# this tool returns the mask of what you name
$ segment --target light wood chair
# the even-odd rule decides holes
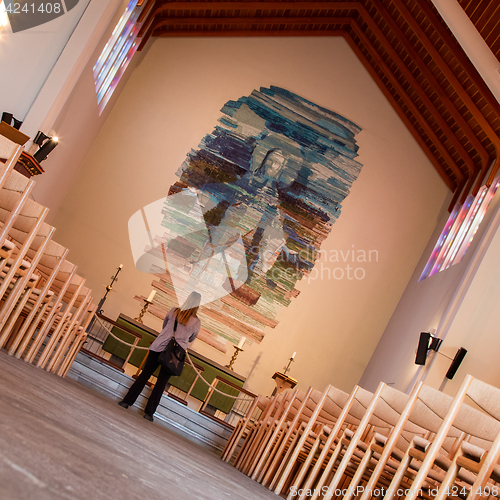
[[[273,482],[271,486],[277,494],[281,493],[284,489],[288,489],[286,485],[290,483],[299,483],[316,452],[321,441],[319,436],[325,432],[325,427],[329,425],[334,426],[338,418],[342,414],[342,409],[349,399],[349,395],[329,385],[321,395],[316,395],[316,399],[313,391],[309,400],[314,406],[310,408],[311,414],[307,416],[306,407],[302,415],[304,419],[303,425],[297,428],[296,436],[293,445],[289,446],[287,451],[281,460],[281,464],[275,475]],[[303,464],[298,478],[293,479],[293,472],[298,466],[298,462],[302,459]]]
[[[7,239],[10,231],[25,202],[28,198],[35,184],[34,182],[16,171],[12,171],[5,181],[0,191],[0,272],[12,254],[15,245]]]
[[[0,347],[4,345],[9,349],[9,345],[7,340],[13,333],[15,338],[15,326],[23,310],[33,293],[37,284],[41,277],[37,272],[37,266],[55,231],[54,227],[42,222],[39,226],[36,234],[32,238],[26,232],[17,230],[15,225],[11,228],[10,235],[12,241],[20,248],[25,248],[27,238],[31,241],[25,253],[30,265],[23,277],[19,276],[9,289],[8,297],[4,297],[4,301],[0,308]],[[31,250],[31,260],[28,254]]]
[[[458,478],[463,469],[465,469],[475,476],[470,488],[469,493],[468,500],[476,500],[481,496],[494,496],[500,499],[500,467],[499,463],[500,457],[500,432],[487,453],[483,451],[480,453],[469,453],[466,448],[462,448],[462,453],[458,456],[456,462]],[[456,473],[452,470],[451,474]],[[498,416],[494,417],[498,420]],[[449,489],[453,490],[453,487]]]
[[[295,441],[298,437],[298,431],[306,418],[312,414],[310,407],[315,405],[311,401],[311,397],[316,401],[321,398],[321,393],[311,387],[306,391],[298,391],[293,399],[287,407],[284,418],[279,421],[278,433],[276,441],[270,453],[264,458],[264,462],[259,464],[258,478],[262,484],[268,487],[279,472],[281,461]]]
[[[48,212],[47,208],[29,199],[26,199],[17,217],[14,221],[9,233],[16,241],[22,242],[14,251],[13,257],[10,262],[6,263],[2,271],[3,277],[0,284],[0,298],[4,296],[7,291],[10,284],[15,282],[15,275],[25,275],[25,269],[31,267],[25,259],[26,254],[38,232]]]
[[[444,477],[435,483],[436,499],[440,500],[452,492],[455,484],[459,481],[457,488],[471,491],[471,495],[477,496],[486,483],[493,475],[498,460],[495,456],[499,445],[497,440],[500,429],[500,390],[471,376],[467,375],[443,418],[442,424],[431,443],[421,453],[421,464],[417,473],[406,496],[407,500],[413,500],[425,486],[434,469],[438,468],[445,472]],[[451,459],[443,462],[441,455],[441,450],[452,428],[462,432],[467,436]],[[487,452],[489,448],[493,449],[492,458],[487,460]],[[484,463],[488,463],[483,470],[481,474],[474,477],[481,469]],[[474,407],[467,405],[466,401],[471,401]]]
[[[72,345],[78,336],[80,325],[84,318],[87,310],[92,302],[91,290],[83,286],[79,291],[79,294],[73,304],[74,311],[72,315],[71,321],[69,321],[63,333],[60,338],[59,345],[55,348],[51,359],[47,366],[47,371],[57,372],[63,363],[66,356]]]
[[[29,344],[26,346],[27,352],[23,349],[20,353],[19,357],[23,358],[26,362],[33,363],[39,354],[43,344],[50,332],[61,320],[62,316],[63,300],[68,289],[76,274],[77,266],[66,260],[64,260],[52,284],[52,288],[55,294],[55,298],[51,305],[50,309],[46,315],[42,318],[43,322],[37,330],[35,329],[37,325],[31,327],[27,335]]]
[[[29,271],[31,264],[25,258],[29,248],[33,245],[39,231],[47,229],[46,234],[42,231],[40,239],[45,240],[51,237],[53,230],[50,226],[43,226],[43,221],[48,211],[48,209],[29,199],[27,199],[23,205],[9,232],[9,236],[16,247],[13,256],[5,265],[0,275],[0,299],[4,301],[0,307],[0,329],[3,328],[22,290],[24,284],[27,282],[22,278],[28,276],[27,281],[33,276]],[[1,341],[0,347],[5,342]]]
[[[399,497],[414,488],[413,482],[425,459],[426,453],[436,434],[442,426],[444,418],[453,403],[453,398],[433,388],[421,384],[413,390],[407,407],[388,439],[372,442],[370,451],[376,459],[372,474],[366,481],[366,485],[359,500],[367,500],[373,496],[371,492],[385,488],[385,498]],[[435,468],[430,469],[424,482],[419,490],[426,497],[442,483],[445,475],[443,471],[449,468],[453,458],[466,436],[464,430],[451,425],[442,442],[434,462]],[[394,445],[402,428],[408,422],[414,422],[427,432],[422,436],[415,434],[402,456],[400,450]],[[462,416],[467,415],[470,409],[462,408]],[[461,479],[467,479],[467,474],[461,473]],[[482,415],[476,415],[481,420]]]
[[[291,412],[291,417],[287,415],[287,421],[283,423],[280,432],[280,438],[263,464],[253,477],[277,493],[287,491],[293,486],[299,484],[303,481],[314,463],[313,473],[314,478],[324,465],[326,460],[335,453],[335,448],[338,441],[337,437],[340,430],[348,426],[356,426],[360,420],[352,415],[354,406],[358,405],[356,397],[363,398],[364,394],[368,395],[367,403],[371,397],[371,393],[358,387],[351,396],[329,385],[323,393],[311,390],[310,394],[297,399],[302,402],[300,407]],[[357,408],[358,414],[364,413],[364,409]],[[311,481],[310,475],[307,480]],[[335,457],[332,464],[336,461]]]
[[[346,432],[343,444],[346,448],[342,458],[331,479],[325,480],[328,472],[324,472],[315,488],[322,488],[326,485],[324,498],[332,498],[337,490],[346,490],[339,487],[348,480],[350,487],[343,497],[347,499],[352,497],[357,487],[363,479],[372,458],[369,446],[375,436],[380,435],[385,439],[389,436],[399,422],[405,422],[395,433],[390,445],[393,449],[395,444],[403,438],[408,444],[410,437],[402,438],[403,429],[408,433],[424,433],[425,431],[417,425],[400,420],[403,413],[407,410],[411,400],[410,396],[381,383],[374,394],[355,432]],[[318,498],[314,494],[312,498]]]
[[[50,335],[50,338],[45,346],[41,351],[38,360],[35,365],[42,368],[51,369],[57,355],[57,349],[60,343],[64,343],[64,337],[66,332],[71,328],[75,321],[74,316],[71,311],[75,303],[80,295],[85,283],[85,279],[75,274],[72,278],[66,291],[62,298],[64,304],[64,308],[59,316],[53,324],[53,328],[46,333]]]
[[[72,345],[71,345],[65,358],[57,372],[61,377],[65,377],[67,374],[76,356],[85,342],[87,335],[87,329],[98,308],[98,305],[91,303],[89,308],[87,312],[88,313],[86,319],[84,320],[79,328],[79,331],[74,340]]]
[[[421,384],[412,391],[403,409],[398,401],[397,391],[385,399],[394,409],[400,412],[400,416],[387,436],[375,434],[359,465],[351,482],[349,493],[342,498],[346,500],[351,499],[355,492],[361,491],[360,499],[367,500],[372,497],[374,491],[388,491],[393,492],[394,485],[398,482],[398,489],[401,485],[402,477],[394,478],[396,470],[400,470],[402,462],[408,466],[411,459],[409,452],[415,442],[424,442],[426,438],[437,432],[442,420],[438,415],[446,410],[448,403],[441,392]],[[461,439],[462,433],[456,429],[448,436],[453,440]]]
[[[284,419],[290,414],[290,408],[292,408],[295,401],[301,397],[302,392],[296,390],[292,392],[287,391],[282,393],[276,401],[276,411],[264,421],[263,420],[259,432],[261,437],[254,445],[251,453],[246,461],[239,468],[247,475],[252,476],[260,466],[266,457],[276,438],[277,433],[279,433]]]
[[[254,462],[254,467],[248,472],[254,480],[261,482],[266,469],[266,465],[273,456],[273,451],[278,449],[287,428],[287,422],[293,414],[294,408],[294,404],[304,398],[305,394],[297,389],[292,392],[288,392],[286,393],[288,397],[286,401],[282,412],[278,419],[276,419],[273,425],[269,430],[268,437],[266,441],[266,445],[262,449]]]
[[[250,429],[254,427],[255,423],[265,412],[271,400],[265,396],[259,395],[253,402],[244,418],[238,421],[221,455],[221,459],[229,463],[233,458],[235,452],[241,440],[245,441],[248,436]],[[259,412],[259,417],[254,417],[257,411]]]
[[[53,284],[65,260],[68,253],[67,249],[50,239],[38,263],[36,272],[41,275],[43,279],[42,287],[33,289],[30,299],[25,306],[22,314],[23,322],[19,324],[8,352],[9,354],[18,358],[23,354],[35,331],[39,325],[43,324],[44,319],[51,309],[51,304],[52,300],[55,296],[55,289],[53,289]],[[31,249],[28,253],[28,257],[33,258],[35,253]]]
[[[0,122],[0,158],[6,159],[5,163],[0,162],[0,189],[13,170],[24,148],[23,147],[25,143],[29,140],[29,137],[13,127],[4,122]]]
[[[295,487],[295,491],[303,490],[304,492],[314,489],[315,485],[320,479],[323,470],[327,471],[323,475],[323,483],[327,476],[333,471],[336,464],[341,458],[345,442],[342,441],[342,436],[347,432],[353,432],[358,426],[373,396],[371,392],[365,390],[358,386],[355,386],[336,421],[334,427],[326,433],[318,433],[317,442],[311,449],[307,456],[304,460],[301,469],[292,482],[291,487]]]
[[[248,428],[247,436],[242,445],[239,452],[234,461],[233,465],[245,474],[251,466],[252,461],[258,453],[264,442],[269,431],[269,426],[273,425],[273,423],[279,416],[283,410],[284,405],[289,395],[288,393],[282,393],[271,398],[265,410],[258,421],[254,422],[252,426]]]

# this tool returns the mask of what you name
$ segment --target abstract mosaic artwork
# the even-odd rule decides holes
[[[190,152],[178,171],[179,181],[172,185],[168,196],[134,215],[129,224],[132,248],[137,268],[156,274],[153,286],[158,291],[149,311],[162,319],[169,308],[178,304],[181,295],[195,289],[207,297],[200,311],[203,327],[198,338],[223,351],[227,340],[236,344],[243,335],[250,342],[261,342],[265,328],[277,326],[276,316],[281,307],[287,307],[298,294],[296,283],[313,270],[322,244],[341,212],[342,203],[361,170],[361,164],[355,160],[358,148],[354,139],[360,128],[346,118],[282,88],[272,87],[253,91],[250,96],[227,102],[222,109],[223,114],[214,130],[203,138],[198,148]],[[142,224],[146,221],[144,236],[133,242],[134,224]],[[157,230],[151,229],[155,217]]]

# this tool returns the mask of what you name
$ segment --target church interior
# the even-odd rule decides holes
[[[500,205],[496,192],[500,184],[500,7],[496,0],[260,0],[256,1],[74,0],[29,3],[0,1],[0,188],[0,424],[0,498],[126,498],[185,495],[201,498],[270,498],[273,492],[284,498],[384,497],[421,498],[500,496],[500,339],[495,311],[500,310]],[[127,412],[116,404],[142,371],[150,345],[165,328],[164,318],[194,291],[202,297],[196,313],[201,325],[189,347],[181,375],[171,377],[152,424],[141,419],[149,388]],[[162,473],[161,462],[178,464]]]

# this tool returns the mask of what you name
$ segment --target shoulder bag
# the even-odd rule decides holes
[[[177,319],[175,319],[174,328],[174,334],[165,348],[158,357],[158,361],[160,365],[174,376],[179,376],[183,369],[185,361],[186,352],[177,342],[175,338],[175,334],[177,327]]]

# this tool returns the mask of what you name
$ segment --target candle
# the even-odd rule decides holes
[[[239,345],[238,343],[238,348],[241,349],[242,349],[244,344],[246,340],[245,336],[244,338],[243,336],[240,340]]]
[[[123,264],[120,264],[119,269],[122,269],[123,268]]]
[[[152,302],[154,297],[156,293],[156,292],[154,289],[150,294],[148,298],[147,299],[148,302]]]
[[[296,354],[296,352],[293,352],[292,357],[291,355],[291,359],[294,359]]]

